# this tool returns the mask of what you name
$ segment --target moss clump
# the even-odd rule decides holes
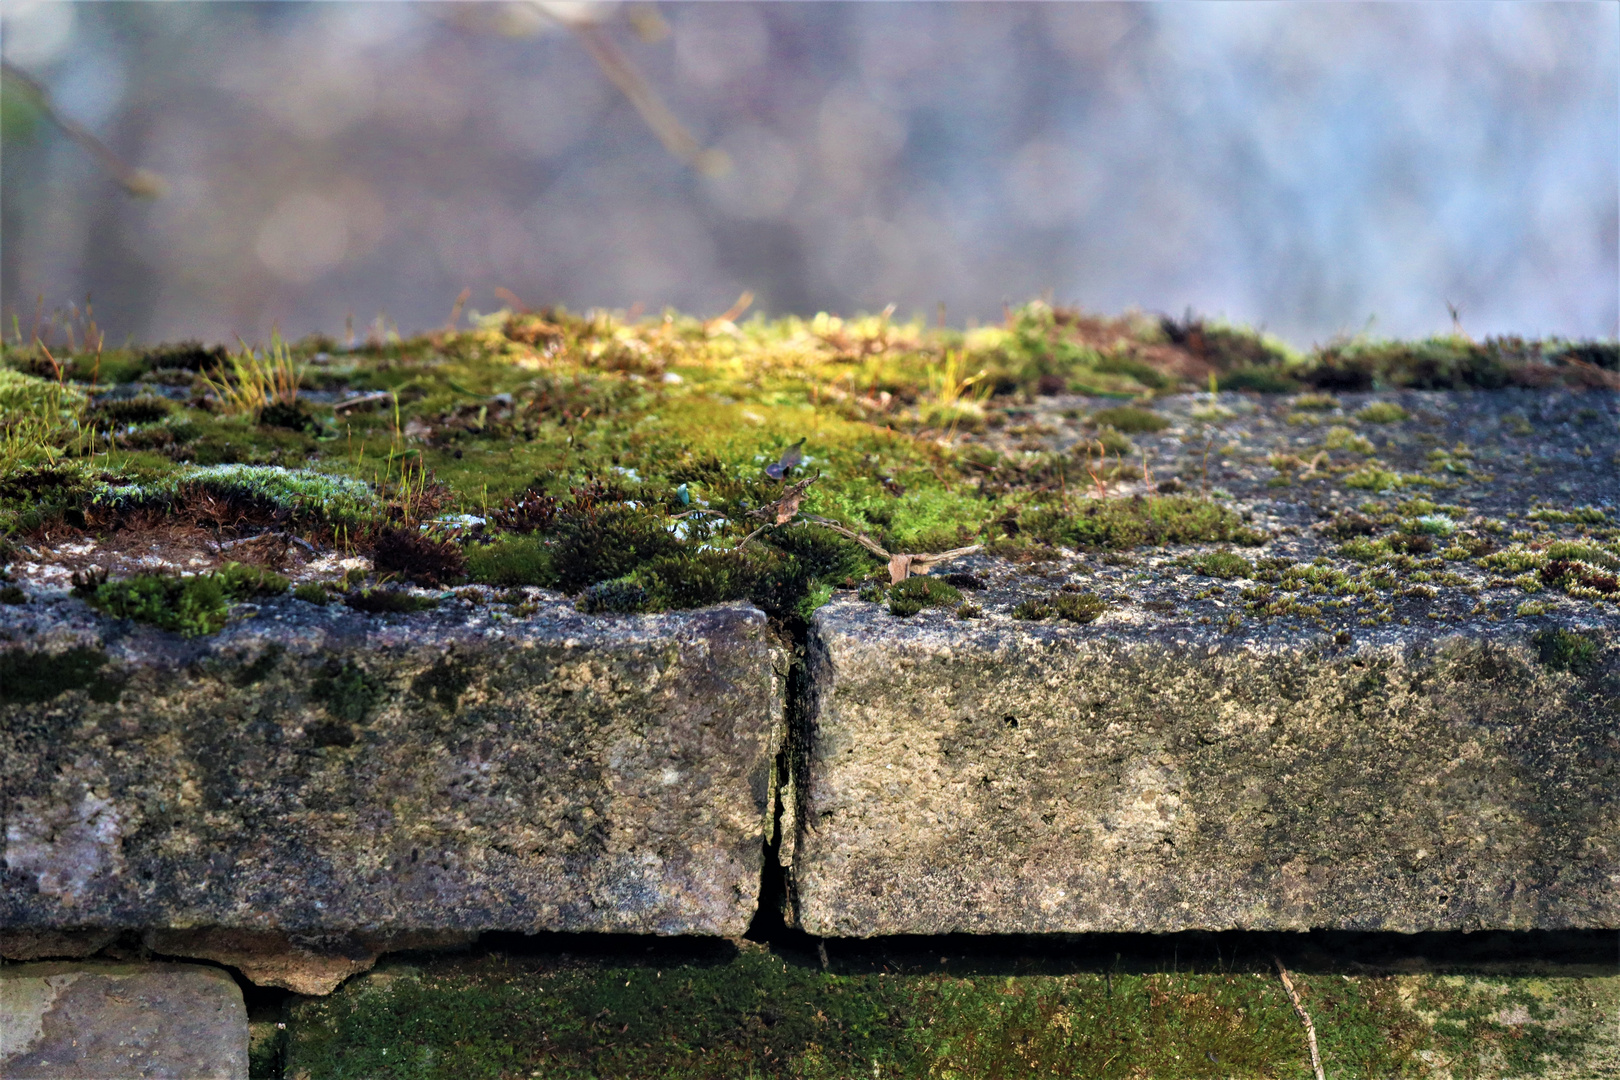
[[[286,592],[289,580],[263,568],[230,563],[220,571],[185,577],[145,573],[116,581],[107,581],[104,575],[90,574],[76,577],[74,593],[111,616],[145,622],[190,638],[218,632],[226,623],[229,603]]]
[[[548,586],[557,580],[550,550],[542,537],[521,535],[501,535],[488,544],[469,548],[465,554],[467,573],[473,581],[498,587],[533,586]]]
[[[1555,670],[1568,672],[1578,676],[1585,676],[1593,670],[1600,650],[1599,643],[1591,637],[1559,628],[1539,632],[1532,639],[1542,664]]]
[[[344,596],[343,603],[351,609],[368,614],[408,614],[430,610],[438,606],[438,598],[418,595],[401,590],[378,587],[368,587],[350,591]]]
[[[1051,599],[1051,607],[1057,616],[1071,622],[1082,623],[1091,623],[1107,610],[1108,604],[1095,594],[1090,592],[1060,592]]]
[[[1195,569],[1203,575],[1225,579],[1254,576],[1254,566],[1250,561],[1225,548],[1199,556],[1193,562]]]
[[[1409,418],[1409,414],[1399,405],[1392,402],[1378,401],[1369,404],[1356,413],[1356,418],[1364,422],[1380,424],[1400,422]]]
[[[1607,515],[1601,508],[1590,506],[1583,506],[1566,511],[1545,507],[1538,507],[1530,511],[1526,516],[1528,520],[1552,523],[1607,524]]]
[[[1027,513],[1017,521],[1021,531],[1040,541],[1092,549],[1123,549],[1149,545],[1208,542],[1218,542],[1256,545],[1266,542],[1266,535],[1245,525],[1237,513],[1215,502],[1192,496],[1179,494],[1088,500],[1072,514],[1055,507],[1041,508]]]
[[[466,562],[461,546],[453,540],[436,540],[410,528],[384,527],[375,538],[374,567],[380,573],[393,574],[420,585],[439,586],[459,581],[465,576]]]
[[[1015,606],[1011,614],[1014,619],[1029,621],[1039,621],[1052,617],[1053,609],[1047,601],[1030,597]]]
[[[375,712],[386,696],[386,686],[382,681],[351,660],[329,664],[311,684],[310,697],[321,704],[334,720],[349,723],[363,723]]]
[[[1161,431],[1170,426],[1170,421],[1161,415],[1136,406],[1118,406],[1099,410],[1091,415],[1089,419],[1097,425],[1111,427],[1120,432],[1127,434],[1152,433]]]
[[[808,525],[774,530],[740,549],[715,549],[688,543],[675,553],[650,560],[625,577],[595,584],[586,590],[578,602],[579,609],[590,612],[648,612],[696,607],[746,598],[774,617],[808,620],[814,609],[831,597],[832,583],[851,583],[869,569],[873,562],[863,549],[823,529]]]
[[[215,503],[236,519],[258,518],[276,522],[316,522],[335,525],[362,525],[376,518],[383,506],[372,485],[350,478],[272,465],[225,464],[185,468],[148,483],[105,486],[94,495],[93,504],[114,511],[143,509],[211,512]]]
[[[895,584],[888,590],[888,604],[890,613],[899,617],[909,617],[928,607],[953,605],[961,602],[961,592],[954,586],[943,580],[928,576],[913,576]]]
[[[1323,445],[1326,449],[1345,451],[1369,456],[1375,452],[1375,446],[1369,439],[1353,432],[1348,428],[1341,425],[1337,425],[1330,428],[1326,434]]]
[[[327,589],[323,584],[316,582],[307,582],[297,586],[293,591],[294,597],[302,601],[321,606],[328,604],[331,598]]]
[[[91,418],[100,426],[114,428],[158,422],[170,416],[174,410],[174,405],[165,398],[149,394],[139,394],[131,398],[108,398],[97,402],[91,411]]]

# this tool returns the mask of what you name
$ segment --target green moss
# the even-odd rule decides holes
[[[1554,523],[1606,524],[1608,517],[1602,509],[1591,506],[1581,506],[1568,511],[1545,507],[1538,507],[1530,511],[1526,516],[1528,520]]]
[[[489,544],[467,548],[466,556],[468,574],[473,581],[498,587],[527,586],[549,587],[555,585],[557,578],[552,557],[544,538],[530,535],[507,535],[497,537]]]
[[[1324,447],[1329,450],[1347,451],[1364,455],[1370,455],[1376,451],[1371,441],[1343,426],[1334,426],[1329,429],[1324,440]]]
[[[143,574],[116,581],[90,579],[79,583],[74,592],[111,616],[144,622],[190,637],[215,633],[225,625],[229,603],[287,591],[288,579],[264,569],[231,562],[219,572],[183,577]]]
[[[262,567],[230,562],[217,573],[228,600],[236,601],[248,600],[255,597],[280,595],[288,590],[290,584],[288,578]]]
[[[92,503],[115,510],[141,508],[170,509],[198,499],[208,499],[242,508],[252,508],[285,519],[354,526],[374,519],[383,507],[372,486],[358,480],[307,470],[295,470],[273,465],[227,464],[184,468],[154,481],[139,484],[109,485],[96,492]]]
[[[892,585],[888,591],[889,610],[894,616],[907,617],[916,614],[927,607],[948,606],[960,603],[962,598],[960,590],[943,580],[929,576],[912,576]]]
[[[102,650],[78,647],[54,654],[43,654],[16,649],[0,652],[0,704],[29,705],[49,701],[65,692],[89,688],[92,700],[105,701],[117,700],[118,684],[100,674],[108,659]]]
[[[1066,620],[1078,623],[1089,623],[1095,621],[1109,606],[1096,594],[1089,592],[1064,592],[1057,593],[1052,599],[1051,606],[1057,616]]]
[[[1030,597],[1016,605],[1011,612],[1013,618],[1026,621],[1039,621],[1053,616],[1053,609],[1047,601]]]
[[[1225,548],[1207,553],[1194,559],[1193,564],[1197,571],[1207,576],[1228,579],[1253,576],[1254,566],[1247,559]]]
[[[371,717],[386,696],[386,684],[353,661],[329,664],[311,684],[310,697],[323,705],[326,711],[334,720],[351,724],[363,723]]]
[[[323,606],[329,603],[331,598],[326,586],[317,582],[307,582],[297,586],[293,591],[295,598],[309,603]]]
[[[1087,500],[1071,514],[1052,506],[1029,511],[1018,520],[1020,530],[1039,540],[1082,548],[1119,549],[1179,543],[1222,542],[1255,545],[1266,542],[1266,535],[1246,526],[1237,513],[1212,501],[1186,495],[1171,495]]]
[[[1600,650],[1600,643],[1591,637],[1575,632],[1559,628],[1540,632],[1532,639],[1536,647],[1540,661],[1546,666],[1555,670],[1569,672],[1578,676],[1585,676],[1594,669]]]
[[[1166,1078],[1289,1077],[1309,1073],[1299,1021],[1273,971],[1255,968],[1167,972],[1120,968],[1057,973],[930,969],[863,973],[830,972],[751,947],[732,956],[655,954],[635,961],[502,956],[392,968],[351,982],[327,998],[301,1000],[289,1010],[285,1076],[482,1080],[502,1077],[714,1080],[749,1077],[1004,1080],[1027,1077]],[[1444,975],[1388,976],[1295,973],[1294,982],[1311,1013],[1328,1074],[1346,1080],[1428,1076],[1436,1058],[1456,1076],[1598,1075],[1620,979],[1484,978]]]
[[[1090,416],[1090,421],[1098,425],[1111,427],[1124,434],[1152,433],[1161,431],[1170,426],[1170,421],[1161,415],[1136,406],[1118,406],[1099,410]]]
[[[1333,411],[1341,407],[1341,402],[1330,394],[1308,393],[1299,396],[1292,402],[1293,408],[1304,411],[1321,412]]]
[[[410,593],[402,590],[379,587],[368,587],[348,592],[343,599],[344,604],[354,610],[369,614],[406,614],[420,612],[436,608],[439,602],[437,598]]]
[[[1357,412],[1356,417],[1364,422],[1381,424],[1399,422],[1408,418],[1409,414],[1400,406],[1391,402],[1377,401],[1369,404]]]

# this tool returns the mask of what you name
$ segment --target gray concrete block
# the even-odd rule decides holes
[[[744,605],[648,617],[587,617],[552,599],[527,618],[497,620],[486,607],[380,618],[285,599],[207,639],[186,640],[143,626],[106,620],[67,599],[0,610],[0,659],[9,675],[0,697],[0,753],[6,850],[0,918],[12,930],[218,928],[318,937],[491,930],[741,935],[755,908],[782,721],[780,650],[761,613]]]
[[[1601,614],[1583,627],[1580,671],[1558,670],[1522,627],[1479,621],[1456,628],[1381,626],[1344,645],[1332,634],[1276,627],[1246,637],[1132,617],[1083,626],[927,615],[899,620],[877,605],[839,600],[818,613],[810,643],[813,694],[797,776],[796,839],[789,851],[800,925],[817,935],[1343,928],[1394,931],[1615,927],[1620,914],[1620,617]]]
[[[101,964],[76,962],[24,964],[0,968],[0,1074],[13,1080],[247,1080],[249,1024],[240,988],[223,969],[185,964]]]

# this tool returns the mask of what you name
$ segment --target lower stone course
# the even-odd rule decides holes
[[[12,1080],[247,1080],[249,1029],[241,988],[220,968],[180,964],[105,964],[80,962],[23,964],[0,968],[0,1075]]]
[[[789,848],[799,924],[814,936],[857,937],[893,934],[1348,929],[1393,931],[1620,927],[1620,647],[1612,624],[1591,627],[1579,673],[1544,664],[1523,629],[1453,636],[1423,628],[1387,628],[1346,646],[1325,635],[1274,633],[1246,640],[1211,629],[1201,636],[1124,623],[1085,627],[893,617],[877,605],[839,601],[818,613],[810,647],[812,699],[798,772],[797,843]]]
[[[505,930],[741,935],[755,910],[782,723],[779,648],[761,613],[741,605],[665,616],[588,618],[555,601],[522,621],[433,614],[379,620],[291,601],[199,642],[97,617],[67,599],[0,612],[0,659],[8,676],[0,692],[0,760],[5,842],[0,922],[15,934],[64,930],[146,932],[156,952],[213,957],[300,991],[365,967],[380,949],[421,947],[416,938]],[[268,940],[285,938],[289,952],[312,954],[301,972],[269,960]]]

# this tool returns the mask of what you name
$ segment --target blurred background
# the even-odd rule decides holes
[[[464,287],[470,309],[494,310],[500,288],[528,304],[720,313],[746,289],[766,314],[896,310],[963,325],[1040,294],[1098,312],[1192,310],[1264,327],[1300,347],[1346,332],[1411,337],[1452,329],[1451,304],[1467,333],[1613,337],[1620,333],[1620,6],[1613,3],[672,3],[645,5],[326,3],[73,3],[4,0],[0,44],[7,66],[0,187],[0,293],[6,330],[89,296],[110,342],[333,334],[383,318],[404,334],[443,325]]]

